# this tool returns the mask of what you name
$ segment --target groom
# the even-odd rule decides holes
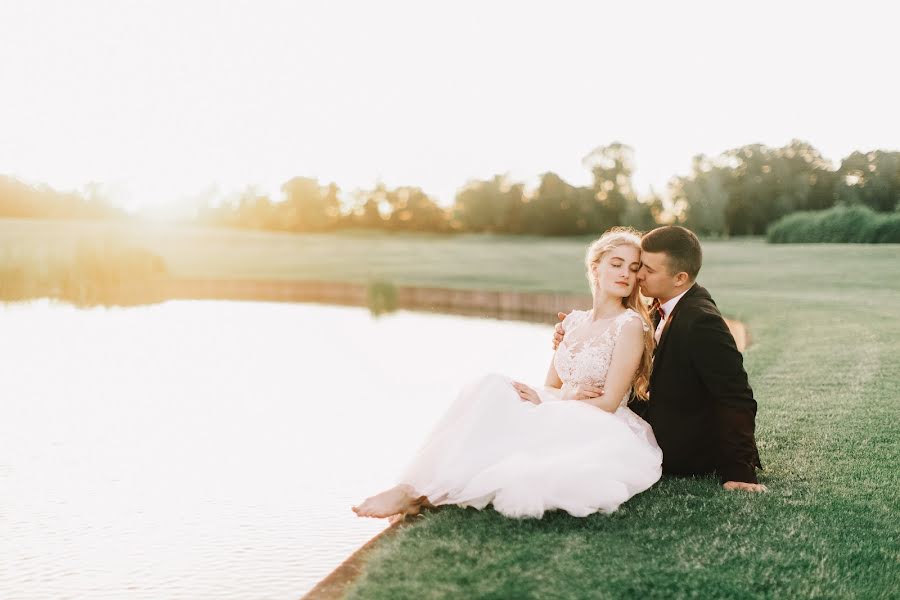
[[[668,474],[684,476],[717,473],[726,490],[766,491],[757,481],[756,468],[761,467],[754,437],[756,405],[743,364],[742,357],[729,330],[709,293],[695,282],[702,263],[702,253],[698,237],[686,229],[675,225],[653,229],[642,238],[642,264],[637,278],[643,295],[655,299],[651,311],[655,327],[656,346],[647,402],[633,400],[629,406],[651,425],[663,455],[663,471]],[[564,333],[561,323],[556,325],[554,349],[562,339]]]

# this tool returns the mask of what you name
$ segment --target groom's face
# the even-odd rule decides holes
[[[668,299],[676,295],[673,292],[677,286],[677,282],[675,276],[669,272],[670,268],[668,255],[662,252],[655,253],[642,251],[641,256],[641,266],[637,278],[641,292],[646,297],[653,298]]]

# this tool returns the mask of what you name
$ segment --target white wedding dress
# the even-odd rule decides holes
[[[597,512],[612,512],[631,497],[651,487],[661,476],[662,454],[649,425],[626,406],[629,397],[623,397],[614,414],[579,400],[561,400],[561,390],[535,388],[543,401],[538,405],[522,400],[506,376],[490,374],[465,386],[400,479],[435,505],[453,504],[481,509],[491,503],[498,512],[510,517],[541,517],[546,510],[561,509],[578,518]],[[642,317],[630,309],[618,317],[599,335],[588,336],[591,312],[572,311],[563,322],[566,334],[555,355],[553,363],[565,387],[585,383],[603,387],[619,333],[628,320]]]

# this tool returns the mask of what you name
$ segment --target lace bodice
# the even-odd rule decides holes
[[[603,327],[591,322],[591,313],[587,311],[573,310],[563,322],[565,336],[554,357],[554,366],[563,384],[563,391],[568,386],[586,384],[598,387],[604,387],[616,342],[624,325],[632,318],[641,320],[644,330],[649,331],[649,326],[633,309],[627,309],[604,328],[593,330],[592,326]],[[619,404],[624,407],[628,401],[628,393]]]

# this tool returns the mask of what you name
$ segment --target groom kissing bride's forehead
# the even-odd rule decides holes
[[[637,277],[642,295],[654,299],[651,311],[656,341],[647,402],[633,400],[628,406],[650,424],[662,451],[664,473],[682,476],[716,473],[727,490],[765,491],[757,482],[756,469],[761,467],[754,436],[757,405],[736,343],[709,292],[695,282],[702,264],[702,251],[697,235],[682,227],[664,226],[651,231],[641,238],[641,265]],[[557,341],[565,334],[560,324],[557,328]]]

